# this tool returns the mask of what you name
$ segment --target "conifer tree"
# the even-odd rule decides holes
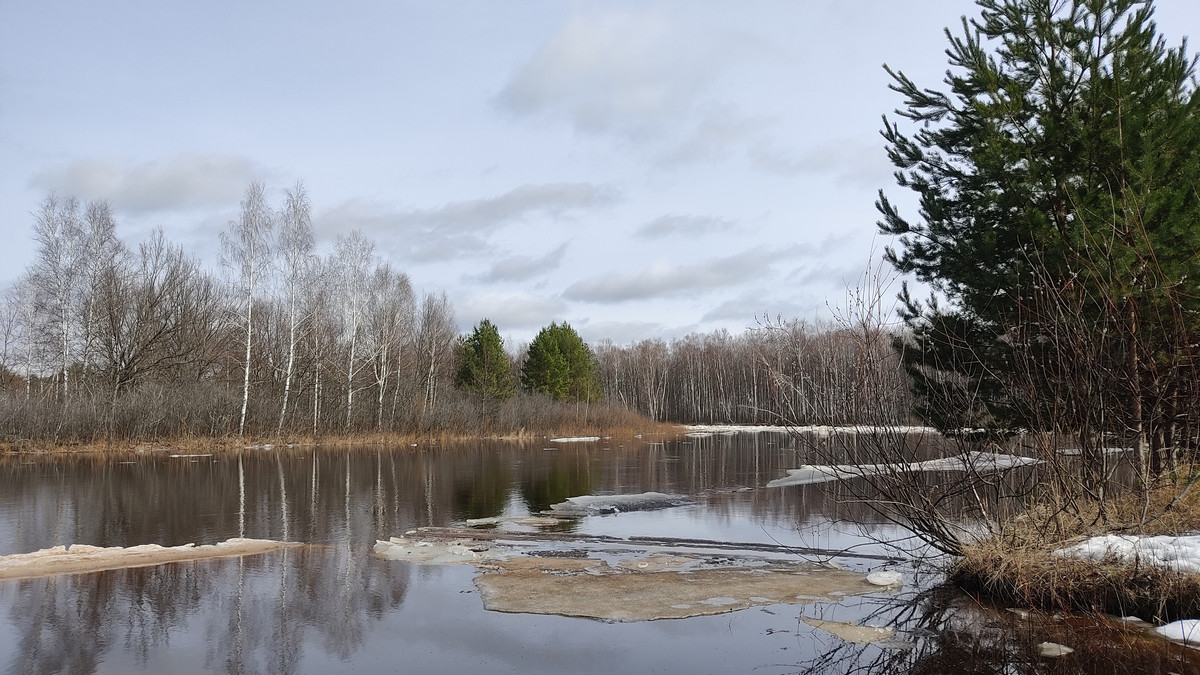
[[[528,357],[521,373],[522,384],[529,391],[545,393],[555,399],[592,400],[600,397],[596,360],[591,350],[573,328],[568,324],[551,323],[537,334],[528,349]]]
[[[504,350],[503,341],[495,325],[485,318],[478,323],[470,335],[461,339],[461,366],[456,377],[456,385],[465,390],[475,392],[496,400],[505,400],[515,392],[515,381],[512,364]]]
[[[948,34],[947,92],[923,88],[898,71],[888,69],[905,104],[896,114],[916,124],[911,134],[886,117],[883,133],[899,184],[919,197],[918,218],[908,218],[880,192],[881,231],[899,237],[899,247],[886,253],[894,266],[931,286],[931,299],[921,302],[902,292],[911,337],[903,347],[925,419],[947,429],[986,425],[1069,430],[1086,438],[1114,432],[1139,441],[1148,434],[1168,443],[1180,420],[1196,412],[1194,356],[1200,295],[1195,292],[1200,245],[1200,136],[1193,60],[1184,46],[1168,47],[1153,23],[1151,3],[1132,0],[979,0],[980,18],[963,22],[961,35]]]

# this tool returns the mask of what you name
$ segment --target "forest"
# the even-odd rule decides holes
[[[541,335],[530,345],[492,345],[503,390],[484,391],[465,373],[471,335],[459,335],[451,302],[443,293],[417,294],[408,275],[377,254],[373,242],[359,231],[339,235],[328,255],[318,255],[308,195],[303,183],[286,190],[281,205],[268,205],[263,184],[248,186],[237,217],[222,233],[219,265],[205,264],[158,231],[136,245],[120,240],[111,207],[101,200],[84,204],[70,196],[48,195],[32,215],[36,257],[5,292],[0,320],[1,441],[64,443],[232,436],[271,437],[430,433],[506,433],[575,428],[634,428],[647,422],[768,423],[787,421],[825,424],[903,420],[909,408],[903,372],[888,335],[870,337],[846,324],[775,320],[736,335],[720,332],[618,345],[608,341],[589,347],[565,322],[542,330],[554,339],[575,339],[584,384],[559,391],[531,378],[530,371],[543,361]],[[865,388],[864,367],[887,380],[886,397]]]

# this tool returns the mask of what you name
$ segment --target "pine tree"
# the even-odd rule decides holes
[[[950,38],[947,92],[921,88],[902,73],[887,69],[906,104],[897,114],[917,124],[911,136],[885,117],[884,135],[900,186],[917,192],[920,217],[909,220],[880,192],[881,231],[899,236],[899,249],[886,253],[895,267],[932,286],[931,299],[922,303],[902,292],[911,337],[905,343],[905,360],[927,419],[945,429],[987,425],[1064,430],[1088,439],[1107,432],[1168,442],[1183,416],[1196,413],[1193,359],[1200,295],[1194,291],[1200,243],[1200,131],[1193,78],[1195,62],[1183,45],[1170,49],[1156,31],[1150,3],[1131,0],[980,0],[981,18],[963,22],[963,35]]]
[[[492,399],[505,400],[515,392],[515,380],[512,366],[503,346],[503,341],[495,325],[485,318],[478,323],[471,334],[461,340],[461,366],[456,377],[456,386],[469,391],[476,392]]]
[[[591,350],[569,324],[552,323],[540,331],[529,346],[527,359],[521,374],[522,385],[529,391],[545,393],[555,399],[592,400],[600,397],[596,360]]]

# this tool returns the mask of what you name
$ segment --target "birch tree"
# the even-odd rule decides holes
[[[344,428],[348,433],[352,423],[355,377],[361,369],[361,355],[358,350],[363,324],[366,317],[369,292],[369,277],[375,261],[374,244],[358,229],[346,235],[340,235],[336,241],[333,263],[339,289],[343,298],[342,338],[347,348],[346,377],[346,412]]]
[[[76,311],[80,303],[82,262],[85,254],[78,202],[72,197],[61,199],[52,194],[43,201],[34,223],[34,238],[37,245],[36,257],[28,272],[39,324],[36,335],[47,356],[47,362],[52,366],[64,401],[69,393],[69,371],[78,335]]]
[[[262,284],[271,251],[274,226],[274,218],[265,201],[263,184],[253,181],[247,189],[241,204],[241,213],[238,219],[229,223],[227,231],[221,233],[222,262],[234,277],[235,293],[240,309],[240,315],[244,317],[244,361],[243,392],[238,435],[244,435],[249,396],[250,383],[253,312],[256,294]]]
[[[312,281],[315,257],[313,253],[314,237],[311,222],[311,206],[303,183],[299,182],[292,189],[287,191],[285,205],[279,217],[278,261],[280,269],[280,281],[287,313],[288,335],[283,397],[276,432],[281,435],[288,410],[294,374],[299,333],[308,316],[301,308],[303,285]]]

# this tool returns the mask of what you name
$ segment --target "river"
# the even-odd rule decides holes
[[[237,536],[303,542],[302,547],[242,558],[225,558],[0,583],[0,667],[11,673],[171,673],[482,672],[496,673],[945,672],[948,664],[976,663],[976,672],[1048,672],[1035,647],[1045,639],[1088,641],[1067,669],[1107,671],[1097,664],[1162,665],[1162,672],[1198,672],[1190,650],[1163,643],[1109,648],[1125,638],[1082,618],[1030,622],[941,586],[937,567],[892,560],[907,536],[863,504],[846,501],[834,484],[763,487],[805,461],[803,445],[785,433],[743,433],[573,442],[492,440],[395,447],[281,447],[212,454],[166,448],[112,455],[11,456],[0,459],[0,556],[78,543],[100,546],[211,544]],[[887,569],[903,573],[905,585],[834,602],[765,605],[712,616],[625,623],[551,615],[502,613],[484,609],[469,565],[421,565],[373,557],[374,543],[422,527],[460,526],[469,519],[534,515],[571,496],[652,492],[687,495],[696,503],[667,509],[586,516],[555,529],[577,536],[683,538],[754,544],[860,571]],[[896,638],[885,644],[848,642],[811,624],[822,621],[893,628]],[[845,551],[832,558],[814,551]]]

